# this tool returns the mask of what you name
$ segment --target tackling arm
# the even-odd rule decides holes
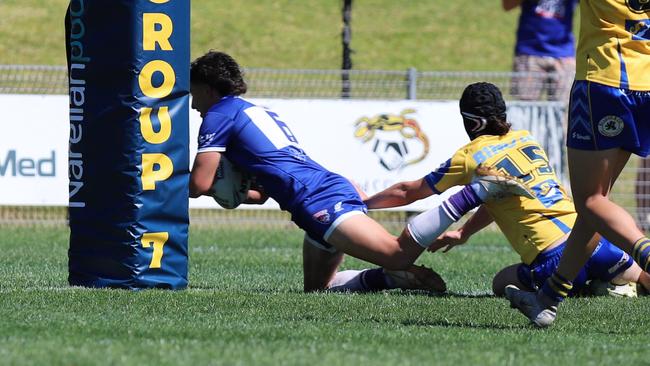
[[[462,237],[466,240],[474,234],[487,226],[494,221],[492,217],[484,206],[481,206],[474,215],[471,216],[468,220],[459,230],[462,234]]]
[[[399,182],[382,191],[375,194],[364,200],[369,209],[374,209],[395,207],[407,205],[418,200],[428,197],[435,194],[423,178],[413,181]]]
[[[207,152],[201,152],[196,155],[190,177],[189,194],[191,198],[196,198],[202,195],[208,194],[213,184],[216,173],[221,157],[221,153],[212,151]]]
[[[466,223],[459,229],[455,231],[450,231],[446,232],[442,235],[429,247],[429,251],[434,252],[442,248],[445,248],[444,253],[445,253],[455,246],[464,244],[472,235],[486,227],[493,221],[492,217],[484,206],[480,206],[476,213],[470,217]]]

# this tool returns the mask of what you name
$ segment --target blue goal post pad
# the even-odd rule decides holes
[[[69,281],[71,285],[136,289],[147,288],[183,289],[188,283],[189,110],[190,2],[163,0],[71,0],[66,15],[66,45],[70,94],[69,185]]]

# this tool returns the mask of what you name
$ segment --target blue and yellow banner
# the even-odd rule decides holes
[[[190,2],[185,0],[71,0],[66,17],[66,29],[70,98],[70,131],[68,164],[70,237],[69,262],[69,282],[73,285],[138,289],[153,287],[179,289],[187,287],[187,276],[189,152],[189,30]]]

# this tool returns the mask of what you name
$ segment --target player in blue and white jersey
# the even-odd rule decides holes
[[[366,214],[367,209],[355,187],[345,178],[329,171],[310,158],[301,147],[296,137],[280,116],[239,97],[247,91],[240,68],[233,58],[224,53],[212,51],[192,62],[190,74],[191,82],[192,108],[200,112],[203,119],[198,136],[198,150],[190,176],[190,197],[209,195],[222,153],[240,168],[254,175],[262,190],[250,192],[248,203],[260,203],[270,196],[285,210],[291,213],[292,220],[306,233],[303,247],[304,291],[328,289],[343,258],[343,252],[383,267],[364,271],[364,288],[374,290],[399,287],[445,291],[445,282],[434,271],[412,264],[424,249],[408,237],[396,238]],[[337,283],[346,282],[339,279]]]

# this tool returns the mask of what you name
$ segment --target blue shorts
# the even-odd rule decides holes
[[[567,147],[582,150],[604,150],[614,148],[619,148],[644,157],[650,153],[650,91],[635,91],[607,86],[597,83],[577,79],[572,86],[569,108],[569,120],[567,138]]]
[[[326,188],[308,198],[302,206],[291,209],[292,219],[299,227],[305,231],[307,235],[306,239],[313,245],[321,249],[331,252],[337,251],[332,245],[327,242],[331,234],[342,221],[354,215],[367,213],[367,207],[352,184],[346,179],[340,176],[332,180],[330,178],[326,184]]]
[[[573,288],[570,295],[574,294],[584,286],[587,280],[598,279],[602,281],[609,281],[632,266],[633,260],[629,255],[602,237],[599,243],[591,257],[573,282]],[[565,247],[565,243],[562,244],[546,252],[540,253],[530,265],[520,264],[517,269],[518,280],[531,289],[537,289],[541,287],[548,277],[549,278],[558,266],[563,251]]]

